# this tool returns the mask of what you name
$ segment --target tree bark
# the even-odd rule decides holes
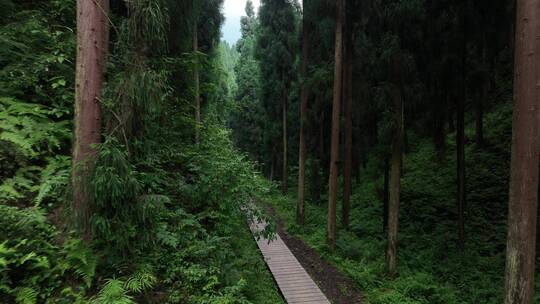
[[[393,95],[395,111],[395,125],[393,142],[392,146],[391,169],[390,174],[389,197],[388,224],[388,238],[387,261],[388,275],[393,278],[396,274],[398,231],[400,199],[400,181],[402,169],[402,156],[403,134],[403,108],[401,70],[401,54],[396,54],[393,60]]]
[[[88,1],[84,0],[77,0],[77,52],[75,105],[74,116],[74,136],[72,166],[73,210],[84,240],[89,241],[91,237],[89,226],[89,206],[92,199],[88,188],[91,176],[93,172],[98,151],[95,145],[101,143],[101,97],[108,50],[109,34],[108,14],[109,8],[109,0]]]
[[[480,98],[478,98],[476,102],[475,117],[475,128],[476,142],[479,147],[482,147],[484,143],[483,120],[484,116],[484,106],[487,102],[489,92],[490,80],[488,65],[486,39],[484,34],[483,43],[482,60],[485,71],[483,76],[482,83],[480,90]]]
[[[301,68],[302,86],[300,100],[301,98],[300,113],[300,123],[299,146],[299,161],[297,211],[296,217],[298,225],[303,225],[305,216],[304,211],[305,180],[306,145],[305,133],[307,116],[307,110],[309,95],[309,89],[306,83],[307,69],[309,57],[309,47],[310,25],[306,15],[306,6],[308,1],[304,0],[303,3],[304,13],[303,17],[302,50],[302,59]]]
[[[457,194],[458,228],[458,247],[460,251],[463,251],[465,242],[465,219],[466,197],[466,191],[465,187],[466,183],[465,152],[465,104],[467,97],[466,79],[467,77],[467,45],[466,30],[467,32],[465,10],[463,10],[462,23],[463,36],[462,55],[462,68],[461,96],[457,99],[456,120],[456,129],[457,175]]]
[[[532,304],[534,300],[534,287],[537,213],[538,196],[539,128],[539,87],[540,75],[539,71],[540,31],[540,0],[517,0],[517,8],[515,53],[513,132],[509,202],[508,231],[505,282],[505,304]]]
[[[336,0],[336,20],[335,55],[333,98],[331,147],[331,153],[329,179],[328,223],[327,230],[327,242],[331,250],[335,250],[336,238],[336,214],[337,192],[338,165],[339,159],[340,115],[342,88],[342,80],[343,42],[343,20],[344,12],[343,7],[344,5],[343,0]]]
[[[314,146],[316,151],[318,151],[317,155],[312,158],[314,158],[312,172],[312,183],[311,190],[312,200],[317,203],[321,203],[322,179],[320,170],[324,163],[324,113],[322,110],[320,116],[319,114],[318,133],[314,136],[316,136],[315,144]]]
[[[287,100],[288,96],[286,88],[283,90],[282,105],[282,124],[283,128],[282,132],[283,138],[283,161],[282,184],[282,189],[283,193],[288,193],[288,157],[287,152],[288,154],[287,125]]]
[[[193,25],[192,42],[192,47],[196,58],[194,66],[193,74],[194,80],[194,88],[195,110],[195,120],[196,124],[195,129],[195,143],[199,145],[200,137],[201,115],[200,90],[200,75],[199,71],[198,48],[198,27],[195,21]]]
[[[343,196],[342,221],[344,227],[348,230],[350,219],[350,199],[352,184],[351,178],[352,172],[352,121],[353,99],[353,91],[352,87],[353,83],[353,58],[354,54],[352,17],[349,13],[346,18],[345,55],[345,79],[344,83],[345,87],[345,96],[344,123],[344,153],[343,176],[344,181]]]
[[[388,227],[388,223],[389,203],[389,169],[390,169],[388,157],[385,157],[384,164],[384,177],[383,198],[383,232],[386,232]]]

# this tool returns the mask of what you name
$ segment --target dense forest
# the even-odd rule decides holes
[[[281,238],[332,303],[413,304],[503,303],[508,304],[540,303],[536,247],[540,158],[540,0],[261,0],[260,7],[248,0],[240,23],[241,37],[233,46],[222,39],[224,0],[0,0],[0,291],[0,303],[103,303],[270,304],[287,303],[283,288],[259,250],[256,240]],[[270,223],[262,233],[250,231],[250,222]]]

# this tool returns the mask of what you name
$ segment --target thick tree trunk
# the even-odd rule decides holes
[[[539,127],[539,87],[540,75],[539,71],[540,33],[540,0],[517,0],[517,7],[515,53],[514,90],[513,138],[512,146],[508,225],[508,232],[505,283],[505,304],[532,304],[534,300],[534,290],[536,231],[538,197]]]
[[[346,32],[345,43],[346,47],[345,52],[345,79],[344,83],[345,87],[345,96],[344,123],[344,154],[343,177],[344,181],[343,196],[342,221],[344,227],[348,229],[350,218],[350,199],[352,184],[351,177],[352,173],[352,121],[353,99],[353,91],[352,87],[353,83],[353,58],[354,54],[352,16],[349,14],[346,21]]]
[[[344,5],[343,0],[336,0],[336,26],[335,49],[334,85],[333,90],[332,132],[331,135],[331,156],[330,161],[329,184],[328,222],[327,231],[327,242],[331,250],[335,250],[336,236],[336,214],[338,166],[339,159],[340,113],[342,89],[342,80],[343,72],[342,68],[343,52],[343,20],[344,12],[343,7]]]
[[[283,92],[282,109],[282,124],[283,128],[282,132],[283,140],[283,161],[282,184],[282,189],[283,193],[287,193],[288,191],[288,142],[287,135],[288,137],[287,130],[287,102],[288,96],[287,91],[285,88]]]
[[[194,82],[194,89],[195,111],[195,120],[196,124],[195,129],[195,143],[198,144],[200,140],[201,113],[200,92],[200,79],[199,68],[198,53],[197,55],[198,49],[198,27],[196,22],[193,26],[192,41],[192,47],[195,54],[196,58],[195,64],[193,72]]]
[[[76,93],[74,117],[74,125],[75,129],[74,136],[72,166],[73,208],[77,222],[85,240],[90,240],[89,217],[89,205],[91,201],[91,195],[87,188],[93,171],[98,150],[93,146],[101,142],[101,103],[102,88],[108,50],[109,30],[108,18],[109,0],[98,0],[94,1],[78,0],[77,5],[77,53],[76,76]]]
[[[307,69],[309,57],[309,47],[310,25],[307,19],[306,13],[304,13],[303,19],[302,48],[302,61],[301,66],[302,86],[300,100],[301,103],[300,108],[300,123],[299,146],[299,162],[298,185],[297,212],[296,216],[298,224],[303,225],[305,216],[304,211],[305,180],[306,145],[305,133],[307,117],[307,110],[309,95],[309,89],[306,83]],[[304,0],[303,2],[304,12],[308,1]]]
[[[390,277],[394,277],[396,273],[397,247],[398,237],[398,227],[400,200],[400,181],[402,169],[402,156],[403,134],[403,110],[401,70],[401,55],[397,54],[393,61],[393,75],[394,81],[393,95],[395,111],[395,127],[392,148],[389,194],[388,227],[388,236],[387,263],[388,273]]]

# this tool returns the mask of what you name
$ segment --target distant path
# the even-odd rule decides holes
[[[284,227],[284,221],[276,211],[270,205],[260,206],[265,210],[267,214],[271,216],[277,225],[277,231],[282,240],[289,249],[295,256],[302,266],[316,283],[331,303],[336,304],[359,304],[364,303],[362,294],[357,284],[352,279],[348,277],[333,265],[321,258],[320,254],[299,238],[288,233]]]
[[[270,241],[262,237],[257,242],[266,262],[274,277],[280,289],[288,304],[331,304],[298,261],[283,241],[280,236],[276,234],[276,239]],[[253,233],[261,232],[267,224],[263,222],[259,223],[251,221],[250,227]]]

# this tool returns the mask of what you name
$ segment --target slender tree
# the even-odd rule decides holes
[[[343,175],[344,186],[343,187],[343,197],[342,222],[345,228],[349,228],[350,208],[350,199],[352,183],[351,179],[352,167],[352,152],[353,144],[352,129],[353,93],[352,84],[353,86],[353,60],[354,56],[353,33],[353,24],[352,15],[349,9],[346,17],[345,34],[345,67],[344,72],[345,76],[344,83],[345,88],[344,115],[344,152]]]
[[[192,30],[192,48],[196,58],[193,69],[194,89],[195,111],[195,143],[199,144],[200,138],[201,111],[200,94],[200,82],[199,67],[198,52],[199,48],[198,35],[198,23],[197,18],[193,21]]]
[[[392,153],[390,165],[389,192],[388,225],[388,234],[387,263],[388,273],[390,277],[395,276],[396,272],[397,249],[398,235],[398,226],[400,202],[400,193],[401,185],[400,181],[402,172],[403,136],[404,132],[403,121],[402,76],[402,70],[401,56],[399,49],[392,60],[392,75],[393,81],[392,96],[394,103],[394,131],[392,147]]]
[[[307,111],[309,95],[309,89],[306,83],[307,69],[309,57],[309,50],[310,24],[308,19],[307,6],[310,1],[304,0],[303,3],[302,38],[302,54],[300,71],[302,84],[300,100],[300,121],[299,144],[299,157],[298,190],[297,213],[297,223],[303,226],[305,216],[304,212],[305,178],[306,146],[306,136],[305,132],[307,116]]]
[[[386,232],[388,227],[388,220],[389,198],[389,162],[388,157],[385,157],[384,162],[384,166],[383,197],[383,232]]]
[[[539,62],[540,48],[540,0],[517,0],[517,7],[515,53],[513,130],[509,200],[508,231],[505,284],[505,304],[532,304],[534,300],[534,285],[537,211],[539,172],[538,168],[539,158],[539,96],[540,66]]]
[[[458,246],[460,250],[463,250],[465,241],[465,217],[466,195],[466,191],[465,187],[466,183],[465,152],[465,105],[467,97],[467,26],[466,7],[467,1],[464,1],[461,12],[462,41],[461,52],[461,96],[457,97],[456,114],[456,131],[457,183],[457,198],[458,220]]]
[[[105,72],[106,58],[108,52],[109,28],[108,18],[109,0],[97,0],[93,1],[77,0],[77,52],[76,75],[76,92],[74,118],[75,131],[74,136],[72,166],[72,178],[73,206],[77,221],[86,240],[90,239],[90,231],[88,226],[89,216],[89,206],[91,198],[88,188],[89,180],[94,168],[97,152],[96,145],[101,142],[101,103],[100,99],[102,95],[103,77]]]
[[[288,128],[287,124],[288,112],[287,114],[288,106],[288,97],[287,84],[283,83],[282,104],[282,132],[283,160],[282,164],[283,166],[282,171],[282,189],[283,193],[288,193]]]
[[[332,250],[335,249],[336,237],[336,215],[338,166],[339,158],[340,116],[341,98],[342,94],[343,54],[343,27],[344,5],[343,0],[336,0],[335,56],[333,96],[332,117],[331,152],[329,180],[329,192],[327,238],[328,244]]]

